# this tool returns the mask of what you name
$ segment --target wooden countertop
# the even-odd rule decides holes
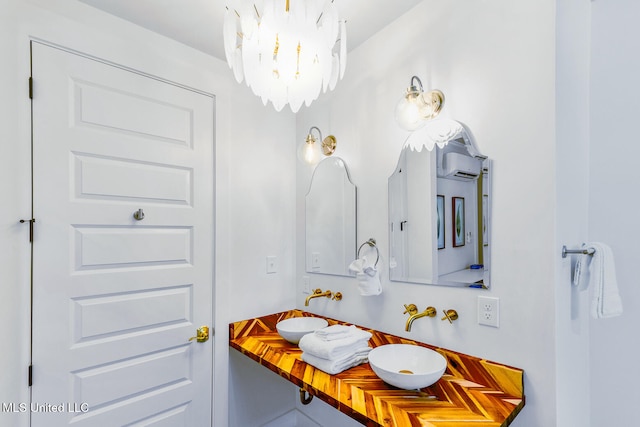
[[[448,366],[442,378],[431,386],[418,391],[398,389],[385,383],[376,376],[367,362],[336,375],[330,375],[302,361],[300,349],[281,338],[276,331],[276,322],[287,318],[304,316],[323,317],[299,310],[292,310],[230,324],[230,346],[366,426],[394,426],[399,427],[508,426],[525,405],[523,378],[523,370],[444,349],[362,327],[373,334],[370,343],[372,347],[394,343],[411,343],[436,350],[447,358]],[[330,325],[348,323],[326,318]]]

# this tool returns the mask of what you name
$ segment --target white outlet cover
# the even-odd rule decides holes
[[[478,324],[488,326],[499,328],[499,298],[495,297],[478,296],[477,303],[478,320]]]

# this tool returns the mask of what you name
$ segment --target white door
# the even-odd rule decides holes
[[[46,45],[32,43],[33,106],[33,210],[35,219],[33,253],[32,427],[79,426],[211,426],[213,338],[205,342],[189,341],[200,325],[212,326],[213,248],[213,98],[209,96]],[[133,218],[139,208],[145,218]]]

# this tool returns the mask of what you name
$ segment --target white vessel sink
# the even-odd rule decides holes
[[[280,336],[291,343],[298,344],[302,336],[328,326],[328,323],[326,319],[315,317],[295,317],[287,319],[281,321],[276,324],[276,328]]]
[[[432,385],[441,378],[447,366],[447,360],[440,353],[424,347],[408,344],[390,344],[377,347],[370,351],[368,358],[371,367],[377,376],[387,383],[396,387],[410,390],[423,388]]]

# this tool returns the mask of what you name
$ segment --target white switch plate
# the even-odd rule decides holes
[[[310,281],[310,277],[308,276],[303,276],[303,293],[306,294],[310,294],[311,290]]]
[[[267,256],[266,259],[266,270],[267,274],[277,273],[277,257],[275,256]]]
[[[313,252],[311,256],[312,257],[311,261],[312,267],[313,269],[317,269],[320,268],[320,253],[316,252]]]
[[[499,298],[493,297],[478,296],[477,302],[478,308],[477,310],[478,314],[478,324],[483,325],[495,327],[499,327]]]

